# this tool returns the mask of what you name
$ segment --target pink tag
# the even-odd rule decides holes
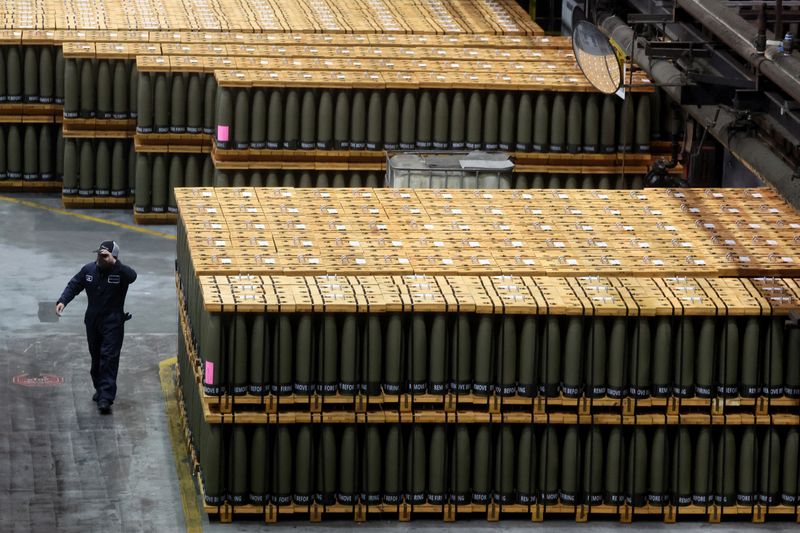
[[[217,134],[217,140],[223,142],[227,142],[229,139],[229,126],[223,125],[218,125]]]
[[[205,361],[205,384],[210,385],[214,385],[214,363],[210,361]]]

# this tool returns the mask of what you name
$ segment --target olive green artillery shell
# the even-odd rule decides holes
[[[300,103],[300,95],[297,89],[289,89],[286,94],[286,98],[284,118],[284,126],[282,142],[285,149],[297,149],[299,146],[300,132],[300,116],[301,112]],[[272,109],[272,101],[270,105]],[[270,117],[270,122],[273,120]]]
[[[307,89],[303,91],[300,118],[300,128],[299,147],[306,150],[316,148],[317,109],[317,100],[315,91],[312,89]]]
[[[490,476],[491,468],[491,425],[482,424],[477,426],[474,438],[472,470],[472,502],[476,504],[485,504],[489,502],[491,487],[491,480]]]
[[[240,89],[236,91],[233,126],[232,131],[232,141],[231,148],[239,150],[244,150],[250,148],[250,116],[251,114],[249,92],[245,89]]]
[[[276,432],[276,441],[273,453],[273,461],[272,503],[279,506],[290,505],[293,496],[294,462],[294,452],[290,425],[278,425],[275,430]]]
[[[388,90],[386,96],[383,126],[384,124],[383,139],[384,149],[389,150],[399,150],[400,117],[401,109],[400,97],[397,90]],[[370,120],[373,118],[370,112]]]
[[[169,133],[169,106],[170,102],[169,81],[165,72],[156,72],[155,80],[153,83],[153,128],[156,133]]]
[[[690,317],[683,317],[680,320],[677,332],[677,338],[676,343],[678,347],[678,352],[675,357],[674,381],[673,394],[678,397],[689,397],[693,395],[695,361],[696,357],[695,355],[696,337],[694,325],[694,319]]]
[[[312,501],[315,485],[313,476],[314,472],[314,458],[312,446],[312,425],[308,424],[301,424],[297,426],[297,432],[294,446],[295,451],[294,491],[293,498],[294,503],[300,505],[309,505]]]
[[[25,103],[37,103],[39,100],[39,79],[38,56],[38,47],[30,46],[23,46],[23,98]]]
[[[230,478],[228,485],[227,498],[230,503],[234,505],[244,505],[249,503],[249,485],[248,481],[249,467],[249,445],[245,426],[240,424],[232,426],[228,457],[228,470]]]
[[[601,111],[600,136],[599,149],[601,153],[612,153],[616,151],[617,121],[616,100],[616,96],[612,95],[606,95],[603,99]]]
[[[650,322],[648,318],[638,318],[634,327],[632,343],[633,345],[633,353],[630,361],[631,367],[630,375],[631,379],[629,391],[630,395],[636,398],[644,398],[649,397],[650,391],[650,381],[652,350],[651,333]]]
[[[129,106],[129,88],[130,78],[126,61],[114,61],[113,78],[112,105],[112,118],[119,120],[128,119],[130,115]]]
[[[667,428],[663,425],[659,425],[654,427],[650,450],[649,479],[649,492],[648,499],[650,504],[658,506],[663,506],[669,504],[669,464],[670,456],[668,448]]]
[[[499,145],[500,109],[500,105],[497,92],[493,91],[488,91],[486,95],[484,107],[482,137],[483,148],[487,150],[497,150]]]
[[[583,119],[583,141],[582,150],[587,153],[595,153],[599,152],[600,144],[600,131],[601,127],[600,116],[600,111],[601,107],[600,96],[596,94],[591,94],[587,96]]]
[[[424,430],[422,425],[413,425],[410,429],[408,437],[407,452],[407,466],[406,475],[405,498],[407,503],[416,504],[424,503],[427,495],[427,489],[426,485],[428,464],[427,463],[427,445],[425,437]]]
[[[354,504],[358,495],[358,481],[359,477],[358,466],[360,462],[361,454],[360,447],[356,438],[356,426],[351,424],[346,424],[342,431],[342,436],[339,446],[339,488],[336,495],[336,499],[343,505],[350,505]]]
[[[455,425],[455,433],[452,439],[452,452],[450,456],[449,489],[451,502],[461,504],[470,502],[471,496],[471,477],[472,455],[470,434],[468,425],[462,424]]]
[[[744,397],[753,397],[758,396],[761,392],[761,388],[759,385],[759,359],[760,329],[759,318],[755,317],[748,317],[745,321],[745,325],[742,340],[742,349],[740,375],[739,393]]]
[[[18,45],[6,47],[6,87],[7,101],[10,103],[18,103],[22,101],[23,83],[22,61],[20,57],[20,51]]]
[[[518,358],[516,321],[514,315],[504,315],[501,320],[500,332],[497,338],[497,346],[495,352],[497,354],[496,361],[497,366],[495,374],[497,383],[495,387],[495,392],[500,395],[505,396],[511,396],[515,394],[517,387],[516,379],[517,373],[517,358]]]
[[[338,462],[337,444],[336,440],[335,429],[333,425],[322,425],[319,429],[319,438],[315,445],[316,449],[317,470],[316,481],[316,493],[315,498],[317,502],[323,505],[330,505],[335,503],[336,493],[338,486],[337,470]]]
[[[694,447],[694,465],[692,487],[692,500],[695,505],[707,505],[712,503],[712,497],[714,490],[712,484],[714,478],[713,473],[715,469],[713,457],[713,453],[711,427],[704,426],[699,428]]]
[[[586,434],[583,446],[583,482],[582,487],[584,496],[582,501],[587,504],[596,505],[602,504],[603,498],[604,486],[603,470],[605,458],[603,438],[602,432],[599,426],[591,426],[589,430]]]
[[[618,426],[613,426],[609,432],[606,450],[605,473],[605,503],[611,505],[619,505],[625,502],[625,494],[623,481],[625,477],[626,455],[626,448],[622,432],[622,428]]]
[[[108,119],[112,118],[113,104],[113,95],[112,74],[111,67],[108,60],[99,60],[97,64],[96,109],[96,118],[101,119]]]
[[[517,503],[526,505],[535,503],[537,500],[537,486],[538,478],[537,474],[538,456],[536,442],[536,436],[532,425],[526,425],[521,428],[518,444],[516,458],[517,462],[516,471],[516,491]]]
[[[447,463],[447,436],[444,424],[433,424],[431,431],[429,450],[429,463],[427,489],[427,503],[434,505],[440,505],[445,503],[445,493],[447,489],[445,476]]]
[[[214,135],[217,122],[216,116],[217,94],[217,85],[214,76],[210,75],[205,75],[203,103],[203,133],[207,135]]]
[[[340,342],[341,340],[340,359],[339,390],[342,394],[352,395],[356,393],[359,377],[357,373],[358,345],[358,315],[350,313],[342,316]]]
[[[784,364],[783,364],[785,321],[784,317],[773,317],[769,323],[769,329],[765,341],[762,376],[764,376],[762,390],[762,394],[768,397],[779,397],[783,395]],[[799,357],[795,351],[794,358]]]
[[[7,149],[6,130],[4,126],[0,125],[0,180],[8,179],[8,172]],[[77,194],[77,190],[76,190],[74,194]],[[66,189],[66,184],[64,186]]]
[[[786,357],[786,369],[784,383],[784,393],[787,397],[794,398],[800,398],[800,358],[793,354],[800,354],[800,328],[790,328],[786,333],[786,337],[785,341],[786,345],[785,351]]]
[[[172,78],[170,110],[170,120],[169,122],[170,132],[174,134],[182,134],[186,132],[187,118],[187,100],[188,94],[184,74],[180,73],[173,73]]]
[[[577,425],[568,425],[566,429],[562,443],[561,454],[561,472],[559,490],[559,497],[562,504],[567,505],[573,505],[577,503],[577,494],[580,481],[580,472],[582,468],[581,462],[582,456],[580,446],[579,429]]]
[[[134,60],[131,64],[129,70],[130,81],[129,86],[129,117],[135,119],[138,117],[138,106],[139,74]]]
[[[184,177],[184,186],[189,187],[197,187],[201,186],[202,180],[202,174],[200,156],[192,154],[187,156]]]
[[[272,337],[273,343],[272,349],[273,357],[272,381],[271,385],[273,394],[284,395],[291,394],[293,388],[292,384],[293,374],[293,335],[291,317],[286,314],[278,314],[275,320],[275,329]]]
[[[560,459],[562,455],[556,426],[554,425],[547,425],[542,435],[540,444],[539,445],[538,486],[540,493],[541,503],[552,504],[557,503],[558,499],[559,489]]]
[[[635,426],[630,438],[630,444],[628,448],[628,457],[626,495],[627,502],[634,507],[641,507],[646,503],[646,499],[648,487],[647,482],[649,469],[647,436],[644,427],[640,426]]]
[[[526,173],[518,173],[514,176],[515,178],[514,189],[530,189],[530,176]]]
[[[110,195],[111,187],[111,156],[108,141],[102,140],[97,140],[96,145],[95,173],[96,175],[95,196],[106,197]]]
[[[450,112],[450,104],[447,91],[439,89],[436,93],[433,115],[432,134],[432,146],[434,149],[441,150],[447,149],[450,145],[449,140]]]
[[[257,187],[259,188],[264,186],[264,180],[262,172],[256,170],[251,173],[250,177],[249,186],[252,187]]]
[[[469,98],[466,119],[466,148],[472,150],[482,149],[482,145],[481,141],[482,133],[483,107],[481,95],[480,91],[471,91]]]
[[[371,395],[380,395],[381,383],[383,372],[382,334],[381,321],[379,316],[375,314],[368,314],[365,319],[366,323],[363,327],[363,337],[362,341],[361,383],[360,387],[362,392]]]
[[[583,144],[583,111],[582,107],[583,101],[582,95],[578,93],[573,93],[569,98],[566,127],[566,150],[570,153],[577,153],[581,151]]]
[[[22,176],[24,180],[30,181],[39,179],[39,171],[38,167],[39,155],[38,138],[35,125],[27,124],[24,131]]]
[[[209,187],[213,186],[214,174],[214,168],[213,163],[210,156],[205,156],[204,159],[202,173],[202,187]]]
[[[552,152],[563,152],[566,147],[567,113],[566,104],[566,97],[561,93],[556,93],[553,99],[550,125],[549,150]]]
[[[712,396],[715,360],[716,324],[716,320],[711,317],[704,317],[701,322],[701,326],[698,341],[698,347],[695,365],[694,388],[696,397],[709,398]]]
[[[137,121],[137,133],[147,134],[153,132],[153,98],[151,82],[151,75],[147,73],[143,73],[138,76]],[[68,103],[70,98],[69,77],[70,72],[69,65],[72,60],[67,60],[67,82],[66,99]],[[65,101],[65,110],[67,105]]]
[[[497,431],[494,458],[495,462],[494,491],[494,503],[511,504],[515,503],[515,480],[514,476],[516,468],[516,444],[511,424],[501,424]]]
[[[383,134],[385,125],[383,119],[384,105],[381,91],[371,91],[370,93],[367,111],[366,136],[366,148],[369,150],[379,150],[383,148]]]
[[[222,340],[222,319],[220,313],[213,313],[203,312],[203,321],[201,331],[201,339],[198,347],[203,364],[203,375],[204,393],[211,395],[220,395],[223,391],[220,378],[222,372],[221,359],[221,353],[223,349]]]
[[[78,151],[78,141],[74,139],[66,139],[64,147],[64,162],[63,195],[72,195],[79,194],[79,174]]]
[[[519,351],[519,370],[517,388],[518,394],[529,397],[535,396],[538,391],[539,349],[537,330],[537,320],[535,317],[526,315],[522,319],[520,330]]]
[[[167,156],[162,154],[155,154],[153,157],[152,182],[152,212],[161,213],[166,211],[168,203],[168,179]]]
[[[775,426],[770,426],[764,433],[762,438],[761,449],[760,475],[759,490],[759,501],[764,504],[769,505],[779,504],[780,482],[781,471],[783,467],[782,463],[781,444],[780,437]]]
[[[405,461],[404,444],[401,425],[397,424],[391,424],[386,431],[384,462],[384,478],[383,501],[387,504],[397,504],[401,502],[404,494],[404,487],[403,474],[405,470]]]
[[[407,380],[411,391],[417,393],[423,393],[426,391],[428,378],[427,374],[428,358],[428,337],[426,321],[426,314],[415,313],[410,317],[411,327],[408,331],[407,345],[410,350],[410,355],[408,359]]]
[[[317,390],[320,394],[327,395],[335,394],[338,383],[338,350],[339,346],[338,333],[338,328],[335,315],[330,314],[326,314],[321,318],[322,322],[317,343],[320,358],[318,362],[317,381]]]
[[[186,132],[192,134],[199,134],[203,132],[204,93],[203,81],[200,73],[190,73],[188,78],[186,102]],[[258,116],[254,110],[254,116]]]
[[[561,335],[561,330],[559,317],[550,315],[546,318],[546,328],[542,340],[542,350],[539,392],[545,396],[552,397],[559,395],[559,387],[561,380],[561,367],[562,353],[561,344],[562,340]]]
[[[634,141],[636,150],[643,153],[650,151],[651,117],[651,103],[649,94],[640,94],[637,99],[635,126],[635,136]]]
[[[312,187],[312,177],[310,171],[303,171],[300,176],[298,184],[299,188],[307,188]]]
[[[201,456],[200,462],[204,488],[205,503],[211,505],[218,505],[224,502],[225,496],[225,489],[223,485],[223,480],[225,465],[225,448],[222,442],[223,429],[221,425],[207,424],[202,424],[202,431],[200,452]]]
[[[564,340],[563,373],[562,391],[565,396],[570,397],[579,397],[582,393],[582,386],[584,371],[582,366],[583,360],[583,345],[584,341],[583,328],[583,318],[578,316],[572,316],[567,319],[567,328]]]
[[[254,315],[251,327],[249,347],[250,352],[249,359],[249,385],[248,389],[250,394],[259,395],[264,395],[269,392],[270,378],[272,365],[270,348],[271,344],[269,326],[266,315],[260,313]]]
[[[719,435],[715,452],[716,458],[716,466],[714,492],[715,498],[715,502],[719,505],[723,505],[727,506],[735,504],[736,489],[737,453],[737,445],[733,428],[729,426],[722,429]]]
[[[403,351],[403,319],[401,314],[397,313],[393,313],[388,315],[386,322],[385,345],[385,370],[383,383],[382,385],[384,393],[389,394],[397,394],[401,391],[400,387],[403,380],[402,370],[403,366],[402,349]]]
[[[533,110],[532,93],[528,92],[522,92],[519,97],[519,101],[517,109],[516,132],[516,151],[529,152],[532,148],[532,137],[534,113]]]
[[[382,186],[382,181],[376,172],[368,172],[365,181],[364,186],[368,188],[378,188]],[[320,182],[320,178],[318,176],[318,183]],[[321,175],[324,173],[320,173],[320,177]],[[319,184],[318,187],[322,187]]]
[[[680,426],[674,436],[672,443],[672,459],[670,483],[669,491],[672,495],[671,504],[678,506],[686,506],[692,504],[692,460],[693,454],[691,437],[689,427],[685,426]]]
[[[89,59],[82,59],[80,62],[80,114],[81,118],[94,118],[96,107],[96,81],[93,61]]]
[[[566,178],[563,187],[567,189],[574,189],[578,188],[579,175],[572,173],[566,175]]]
[[[250,469],[249,486],[250,484],[249,497],[250,503],[254,505],[262,505],[268,502],[269,498],[269,483],[272,477],[270,469],[271,465],[271,451],[267,441],[267,435],[268,429],[266,425],[256,425],[253,429],[250,450],[250,458],[249,463]]]
[[[367,134],[367,96],[363,89],[355,89],[352,96],[351,113],[349,121],[350,128],[347,147],[342,143],[342,149],[349,148],[355,150],[363,150],[366,148]],[[337,116],[340,111],[337,104]]]
[[[672,319],[668,317],[657,317],[655,337],[653,349],[651,394],[655,397],[662,398],[670,395],[671,383],[671,371],[673,354],[672,347]]]
[[[468,394],[472,389],[473,364],[472,357],[472,326],[468,315],[459,313],[455,318],[452,333],[452,354],[451,358],[452,368],[451,375],[452,381],[450,389],[458,394]]]
[[[631,92],[623,101],[620,112],[618,145],[617,148],[619,152],[625,152],[629,153],[633,151],[633,146],[635,135],[635,98]]]
[[[427,388],[428,392],[432,394],[444,394],[447,390],[448,385],[447,364],[446,365],[447,314],[437,313],[430,316],[430,329],[428,353],[428,372],[427,379],[428,383]]]
[[[217,148],[224,149],[228,149],[232,146],[231,137],[233,133],[234,107],[232,92],[230,88],[220,87],[217,91],[216,117],[217,123],[215,135],[215,140]]]
[[[63,51],[61,47],[55,47],[48,54],[42,53],[40,60],[40,103],[45,104],[53,103],[63,105],[64,91],[64,62]],[[48,70],[48,62],[51,62],[51,66],[52,94],[47,92],[48,85],[47,74],[41,71]],[[4,77],[4,61],[3,54],[0,54],[0,77]],[[0,92],[1,99],[5,92]]]
[[[503,95],[500,106],[499,124],[498,127],[498,149],[505,151],[510,151],[515,149],[515,141],[516,125],[515,121],[517,116],[516,103],[516,98],[514,92],[506,91]]]
[[[739,447],[739,454],[737,476],[737,503],[744,505],[752,505],[756,503],[756,470],[758,463],[758,450],[755,429],[753,426],[746,426],[743,429]]]
[[[465,148],[467,113],[466,101],[464,92],[460,90],[453,91],[450,112],[450,127],[449,125],[450,148],[456,150],[460,150]]]
[[[584,393],[590,397],[600,397],[606,394],[606,384],[608,345],[606,326],[606,321],[599,317],[595,317],[591,322],[589,327],[590,329],[586,346],[585,368],[586,384],[586,389]]]
[[[38,68],[39,70],[39,95],[38,102],[42,104],[52,104],[55,93],[55,65],[53,53],[53,47],[45,46],[40,49]]]
[[[45,125],[40,126],[38,146],[38,156],[39,178],[42,180],[52,180],[56,178],[54,164],[53,135],[53,128],[49,125]]]
[[[76,118],[79,116],[80,102],[79,74],[78,67],[78,60],[71,58],[65,61],[65,66],[64,75],[65,79],[64,110],[64,118]]]
[[[425,90],[420,93],[419,100],[417,107],[416,128],[416,148],[421,149],[430,149],[432,145],[434,110],[433,99],[430,91]]]
[[[177,213],[178,211],[175,196],[175,188],[184,186],[184,169],[182,155],[178,154],[173,154],[170,161],[168,181],[168,211],[172,213]]]
[[[333,130],[333,148],[341,150],[345,150],[350,148],[350,124],[351,116],[350,95],[349,91],[341,90],[336,93]],[[364,132],[363,122],[366,117],[364,105],[363,93],[362,92],[360,115],[358,119],[361,123],[360,125],[362,142],[363,144]]]
[[[79,195],[84,196],[93,196],[95,189],[95,158],[91,140],[84,140],[81,144],[80,148],[79,171]]]
[[[334,116],[334,100],[330,89],[320,89],[317,115],[316,134],[316,149],[331,149],[333,144]]]
[[[4,103],[8,101],[7,83],[7,79],[6,56],[5,47],[0,47],[0,103]],[[77,91],[76,94],[77,97]]]
[[[783,448],[783,459],[781,465],[782,470],[781,501],[784,505],[795,505],[798,500],[798,459],[800,455],[800,430],[796,427],[790,427],[786,435]]]
[[[413,150],[415,147],[417,104],[415,91],[404,91],[401,103],[400,120],[399,148],[405,150]]]
[[[493,315],[479,315],[478,320],[475,347],[475,358],[474,369],[473,390],[474,394],[485,395],[489,394],[493,385],[493,361],[495,358],[493,351]]]
[[[136,154],[136,183],[133,210],[138,213],[149,213],[151,204],[150,195],[152,184],[150,173],[150,162],[148,154]],[[64,156],[66,161],[68,150],[66,142],[64,145]],[[65,161],[64,166],[64,176],[66,180],[67,168]]]
[[[544,152],[550,150],[550,112],[551,114],[550,99],[548,93],[542,92],[537,94],[534,115],[532,150],[535,152]]]
[[[23,143],[20,131],[20,126],[13,124],[8,127],[7,143],[7,147],[6,151],[7,159],[8,179],[15,180],[22,179],[23,165]]]
[[[295,187],[295,183],[296,179],[294,172],[289,170],[284,173],[282,180],[282,187]]]

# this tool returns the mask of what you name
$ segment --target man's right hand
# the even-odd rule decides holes
[[[61,316],[63,311],[65,307],[65,304],[60,302],[56,304],[56,314],[59,316]]]

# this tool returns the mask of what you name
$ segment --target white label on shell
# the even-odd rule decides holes
[[[292,213],[296,213],[300,211],[296,208],[289,208],[288,207],[287,212]]]
[[[307,262],[310,264],[319,264],[320,260],[317,258],[309,258]]]
[[[706,264],[707,263],[703,260],[699,260],[701,259],[694,261],[696,265],[698,265],[702,266]]]
[[[246,208],[246,212],[250,213],[254,213],[258,212],[258,209],[256,208]]]
[[[677,230],[676,229],[674,226],[664,226],[664,229],[667,231],[673,232]]]
[[[642,248],[650,248],[650,244],[646,242],[641,242],[640,244],[639,242],[639,247]]]
[[[296,224],[294,227],[299,230],[304,230],[306,229],[306,225],[304,224]]]
[[[557,241],[553,243],[553,246],[557,248],[564,248],[565,246],[565,244],[563,242]]]
[[[392,246],[397,247],[402,247],[403,245],[404,244],[400,241],[393,241],[391,242]]]
[[[526,194],[522,194],[522,198],[525,199],[532,199],[532,195],[525,193]]]
[[[328,214],[337,214],[338,212],[338,210],[334,208],[330,208],[328,209],[327,210]]]
[[[307,241],[301,241],[301,245],[304,247],[311,247],[313,246],[313,242],[311,241],[305,240]]]
[[[352,240],[350,241],[349,242],[349,246],[354,247],[360,247],[360,242],[358,241]]]
[[[563,199],[568,199],[569,197],[568,195],[563,193],[559,193],[558,196],[558,198]]]
[[[408,264],[409,262],[410,261],[406,258],[398,258],[398,262],[401,264]]]
[[[444,245],[444,243],[440,241],[434,241],[433,244],[434,247],[443,247]]]
[[[222,240],[216,240],[215,242],[215,246],[221,247],[222,246],[226,246],[226,241]]]
[[[215,208],[207,208],[207,212],[210,213],[217,213],[217,209]]]
[[[469,246],[474,248],[479,247],[480,247],[480,243],[477,241],[469,241],[468,244]]]
[[[609,262],[609,264],[613,266],[617,266],[621,265],[621,263],[620,261],[615,259],[611,259]]]
[[[767,240],[766,243],[771,246],[775,246],[779,243],[777,241],[773,240]]]
[[[355,262],[357,265],[362,265],[366,264],[367,261],[365,259],[361,258],[357,258],[356,257]]]
[[[202,191],[202,196],[206,198],[209,198],[213,196],[213,193],[212,193],[208,191],[204,191],[203,193]]]
[[[478,262],[481,265],[487,265],[491,264],[491,261],[487,259],[479,259]]]
[[[790,257],[782,257],[782,261],[785,263],[792,263],[794,262],[792,258]]]
[[[607,243],[602,241],[597,241],[595,243],[597,247],[605,248],[607,247]]]
[[[751,223],[750,225],[749,223],[749,227],[753,229],[760,229],[760,224]]]
[[[575,259],[567,259],[567,264],[571,266],[574,266],[578,264],[578,261]]]
[[[502,210],[498,209],[492,209],[491,212],[492,214],[497,215],[501,215],[503,214]]]
[[[710,223],[705,223],[704,226],[707,229],[714,229],[715,227],[715,225]]]
[[[528,266],[533,265],[535,264],[534,260],[530,259],[524,259],[522,260],[523,264],[524,264]]]
[[[699,213],[700,211],[700,209],[698,208],[690,208],[689,211],[691,213]]]
[[[442,259],[442,263],[446,265],[451,265],[453,264],[453,260],[452,259],[444,258],[446,259]]]
[[[724,242],[725,244],[730,246],[735,245],[736,245],[736,241],[731,239],[726,239]]]
[[[222,224],[214,223],[212,223],[211,226],[212,229],[220,229],[222,228]]]
[[[634,231],[634,227],[632,226],[623,226],[624,231]]]
[[[450,210],[451,214],[455,214],[458,215],[462,214],[462,210],[460,209],[454,208]]]
[[[739,262],[745,263],[750,262],[750,258],[747,256],[741,256],[738,258]]]
[[[256,242],[259,244],[257,245],[262,246],[270,246],[272,242],[268,241],[261,240]]]
[[[583,225],[581,229],[584,231],[593,231],[593,227],[589,225]]]
[[[664,264],[663,260],[657,259],[655,260],[653,260],[653,264],[659,266],[663,266]]]
[[[347,229],[348,228],[344,225],[335,225],[335,229],[338,231],[343,231]]]
[[[222,264],[231,264],[232,262],[232,260],[228,258],[222,258],[221,261]]]
[[[688,242],[682,242],[680,243],[681,247],[690,248],[694,247],[693,246],[692,243]]]
[[[430,224],[427,224],[423,225],[423,228],[427,230],[431,230],[435,229],[434,225]]]
[[[520,241],[512,241],[511,243],[512,247],[519,248],[523,247],[524,245],[524,243]]]

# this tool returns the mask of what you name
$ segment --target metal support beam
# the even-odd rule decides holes
[[[771,185],[789,202],[796,208],[800,210],[800,179],[792,179],[797,169],[791,167],[773,151],[769,145],[759,138],[732,132],[730,127],[736,122],[736,115],[721,106],[682,106],[686,111],[724,146],[752,172],[766,184]],[[601,15],[598,19],[599,26],[625,50],[629,52],[634,61],[648,74],[655,84],[662,87],[669,97],[676,101],[680,100],[680,86],[686,82],[683,74],[667,61],[656,61],[651,63],[644,50],[645,40],[641,39],[633,46],[634,32],[624,21],[615,16]]]

